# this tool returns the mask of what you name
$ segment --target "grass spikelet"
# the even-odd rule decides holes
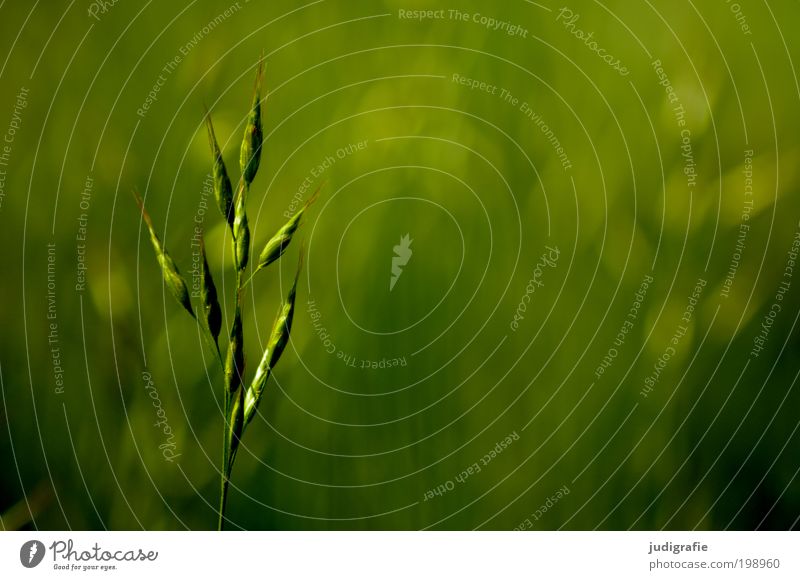
[[[229,338],[229,344],[225,364],[225,372],[226,388],[228,393],[235,393],[241,384],[244,374],[244,361],[243,334],[240,303],[237,301]]]
[[[265,350],[252,382],[247,391],[245,403],[245,422],[248,423],[252,420],[263,393],[264,388],[267,382],[271,372],[270,360],[272,351],[268,345]]]
[[[240,165],[241,173],[247,187],[252,183],[259,167],[263,138],[263,131],[261,113],[261,96],[264,66],[263,55],[258,64],[253,98],[250,112],[246,123],[244,135],[240,151]]]
[[[259,271],[278,259],[285,252],[301,222],[304,213],[316,200],[322,186],[320,186],[306,202],[276,233],[266,244],[259,257],[258,263],[254,273]]]
[[[170,292],[191,316],[195,317],[191,302],[187,285],[184,279],[181,275],[174,261],[170,256],[156,233],[149,215],[140,196],[135,190],[133,194],[137,204],[140,209],[142,217],[146,224],[149,231],[150,238],[159,263],[164,281]]]
[[[218,351],[218,337],[221,330],[222,318],[222,314],[215,285],[213,279],[207,260],[204,239],[201,235],[201,244],[200,244],[202,263],[201,282],[201,298],[205,320],[206,327]]]
[[[246,425],[252,420],[262,396],[268,378],[281,356],[289,340],[292,325],[295,303],[297,285],[303,262],[304,248],[302,248],[293,284],[286,298],[281,306],[279,313],[273,325],[271,335],[253,381],[247,391],[245,400],[244,419]]]
[[[230,477],[235,458],[244,428],[244,389],[239,389],[235,395],[231,412],[231,418],[228,436],[230,449],[228,456],[227,471],[227,476]]]
[[[249,259],[250,239],[250,234],[246,211],[246,207],[247,187],[242,183],[238,190],[235,202],[235,215],[233,228],[234,248],[234,252],[235,262],[240,273],[244,271],[247,265]]]
[[[214,131],[210,113],[206,109],[206,114],[205,118],[208,135],[208,139],[213,159],[212,172],[215,198],[219,209],[223,217],[230,226],[233,227],[233,190]]]

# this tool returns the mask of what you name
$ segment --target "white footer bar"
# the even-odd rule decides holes
[[[202,573],[203,578],[243,578],[255,573],[259,578],[309,578],[358,580],[363,579],[454,578],[459,580],[495,578],[682,578],[769,579],[800,578],[800,534],[786,532],[225,532],[9,532],[0,534],[0,578],[70,577],[75,578],[158,578],[187,573]]]

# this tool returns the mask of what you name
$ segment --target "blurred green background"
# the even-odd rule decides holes
[[[202,123],[204,104],[211,109],[230,173],[238,176],[238,150],[259,54],[266,55],[265,152],[247,205],[256,251],[283,222],[294,201],[328,181],[301,229],[308,251],[292,336],[234,468],[228,511],[232,528],[287,529],[686,529],[785,529],[798,526],[798,285],[790,251],[797,232],[800,131],[796,2],[623,2],[574,1],[568,6],[523,1],[458,3],[464,19],[446,4],[408,0],[226,1],[94,3],[83,1],[0,4],[0,132],[4,132],[0,243],[4,256],[1,315],[0,512],[4,529],[208,529],[216,525],[222,376],[192,321],[166,293],[130,191],[139,189],[173,257],[191,281],[193,227],[202,221],[212,267],[230,318],[234,280],[222,221],[203,187],[211,162]],[[281,263],[259,274],[245,296],[248,370],[253,372],[295,267],[299,244],[294,241]],[[390,292],[393,248],[408,233],[413,253]],[[688,324],[683,319],[698,278],[705,281]],[[153,396],[175,436],[167,448]],[[439,10],[419,20],[411,10]],[[635,295],[649,275],[646,295]]]

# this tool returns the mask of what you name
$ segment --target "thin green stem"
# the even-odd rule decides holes
[[[218,531],[222,531],[224,523],[224,515],[227,499],[229,480],[229,447],[230,402],[231,398],[226,385],[224,399],[224,419],[225,423],[223,431],[223,451],[221,469],[221,480],[220,501],[218,527]]]
[[[221,471],[219,517],[217,530],[222,532],[225,520],[225,511],[230,480],[235,454],[232,448],[233,444],[232,435],[233,425],[236,420],[233,414],[235,408],[234,397],[241,395],[240,389],[244,389],[243,377],[237,376],[237,389],[232,393],[229,389],[229,384],[225,384],[224,405],[224,416],[223,449]],[[237,269],[236,277],[237,281],[236,309],[241,310],[242,298],[241,294],[243,272]],[[238,373],[240,369],[233,369]]]
[[[249,278],[245,281],[242,287],[246,287],[248,285],[259,270],[260,269],[255,269],[251,274]]]

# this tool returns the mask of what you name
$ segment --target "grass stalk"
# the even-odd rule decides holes
[[[217,515],[217,530],[222,531],[227,523],[225,515],[233,466],[244,430],[253,418],[271,372],[288,342],[291,329],[297,283],[302,265],[303,247],[292,287],[280,310],[260,364],[250,385],[246,385],[244,378],[245,364],[242,312],[244,290],[255,274],[281,258],[299,227],[304,213],[317,197],[319,189],[293,217],[269,240],[251,268],[251,275],[244,281],[251,251],[250,234],[246,211],[247,196],[260,165],[263,136],[261,99],[264,64],[263,55],[257,67],[256,81],[240,153],[241,174],[235,195],[214,131],[210,113],[206,109],[204,117],[212,159],[215,198],[221,215],[232,231],[231,243],[236,275],[236,294],[234,314],[229,336],[226,358],[222,356],[219,339],[222,322],[222,309],[219,303],[217,290],[206,258],[204,241],[201,237],[202,275],[200,302],[197,309],[193,306],[186,282],[155,230],[141,198],[134,192],[135,199],[147,228],[167,288],[177,301],[199,324],[203,335],[216,354],[224,374],[223,417],[223,445],[220,469],[219,507]]]

